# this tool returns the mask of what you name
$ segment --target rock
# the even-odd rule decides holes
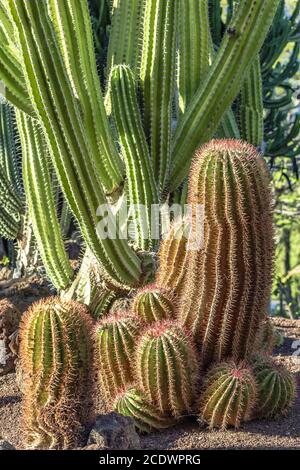
[[[15,447],[10,444],[9,442],[4,440],[0,438],[0,450],[15,450]]]
[[[141,448],[140,439],[135,429],[134,422],[130,417],[126,417],[113,412],[112,413],[97,416],[95,424],[90,433],[87,445],[90,446],[97,446],[97,449],[130,450]]]
[[[11,372],[14,368],[17,355],[15,351],[10,348],[10,345],[13,344],[12,337],[15,333],[18,328],[21,316],[20,311],[9,301],[5,299],[0,300],[0,376]]]

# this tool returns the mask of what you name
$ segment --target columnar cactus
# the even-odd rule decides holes
[[[224,429],[229,426],[238,428],[242,422],[250,419],[255,404],[257,393],[257,386],[251,368],[242,362],[236,363],[231,361],[218,364],[212,367],[207,376],[203,386],[200,403],[200,418],[208,424],[210,428],[219,428]]]
[[[197,152],[191,171],[188,202],[194,207],[198,204],[203,205],[204,215],[204,248],[188,252],[186,283],[179,310],[179,316],[183,324],[191,329],[200,348],[204,366],[208,366],[212,361],[218,361],[231,356],[236,360],[243,359],[252,354],[257,331],[268,305],[272,276],[273,246],[273,230],[271,212],[271,195],[269,187],[269,176],[263,159],[251,145],[235,140],[219,140],[206,145]]]
[[[134,376],[133,359],[136,340],[140,332],[141,326],[137,318],[125,312],[119,312],[104,318],[95,326],[95,365],[98,372],[98,377],[100,388],[100,394],[102,393],[109,402],[112,402],[117,394],[119,389],[133,382]]]
[[[23,415],[26,437],[26,444],[28,448],[39,449],[65,449],[80,445],[86,428],[91,422],[92,418],[92,401],[93,397],[92,386],[93,375],[92,366],[92,327],[90,318],[85,307],[75,302],[67,302],[55,297],[51,297],[34,304],[23,316],[20,331],[20,352],[21,366],[24,376],[24,394]]]
[[[296,393],[296,385],[292,374],[282,365],[268,357],[264,356],[256,356],[253,360],[253,372],[258,385],[258,398],[255,410],[255,416],[262,418],[276,418],[285,413],[286,413],[294,401]]]
[[[174,305],[171,298],[170,294],[158,287],[154,284],[146,287],[138,292],[134,298],[132,306],[133,313],[144,322],[148,324],[165,319],[169,319],[173,318],[175,314],[174,309]]]
[[[143,432],[150,432],[151,430],[164,429],[172,426],[175,422],[175,420],[168,416],[164,415],[152,404],[144,398],[144,394],[133,386],[129,386],[129,387],[119,392],[115,399],[113,406],[114,410],[122,415],[129,416],[133,419],[136,427]]]
[[[5,299],[0,300],[0,376],[5,374],[9,372],[13,369],[16,356],[10,348],[11,337],[17,330],[20,320],[21,316],[20,311],[9,301]]]
[[[173,223],[165,239],[161,243],[159,251],[159,268],[156,277],[156,282],[159,287],[172,291],[176,295],[178,295],[183,285],[184,275],[186,268],[187,247],[188,241],[188,237],[186,233],[187,227],[187,223],[183,221]]]
[[[136,349],[136,362],[135,366],[136,378],[139,387],[145,394],[146,398],[158,408],[161,413],[172,413],[174,417],[179,417],[192,411],[195,395],[195,386],[198,378],[199,370],[199,364],[193,341],[176,322],[166,320],[161,322],[157,322],[146,329],[139,339]]]

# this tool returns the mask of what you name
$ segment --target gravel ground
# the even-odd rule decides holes
[[[155,433],[141,438],[143,449],[150,449],[223,449],[300,449],[300,358],[292,357],[295,350],[291,347],[295,341],[300,340],[300,320],[275,319],[274,322],[283,334],[285,338],[284,343],[274,354],[280,361],[286,364],[295,375],[298,382],[298,397],[288,415],[276,421],[252,421],[244,425],[240,431],[219,431],[209,432],[203,428],[192,418],[188,421],[162,433]],[[0,378],[0,438],[6,439],[17,448],[22,448],[22,430],[20,425],[21,405],[21,397],[15,382],[15,374],[9,374]]]

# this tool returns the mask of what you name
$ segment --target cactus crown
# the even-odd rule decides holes
[[[204,383],[200,402],[200,416],[204,421],[208,423],[210,428],[220,428],[224,429],[228,426],[239,427],[240,423],[249,419],[255,404],[257,392],[256,383],[251,369],[245,363],[241,362],[237,364],[232,361],[228,361],[216,365],[211,368]]]
[[[171,296],[165,290],[160,288],[156,285],[152,284],[140,290],[136,295],[133,301],[132,309],[134,314],[139,318],[148,324],[165,319],[174,317],[174,307]]]
[[[287,411],[294,401],[296,393],[296,386],[295,381],[291,373],[281,364],[266,356],[255,356],[253,360],[253,370],[258,386],[258,400],[256,408],[256,412],[257,416],[267,418],[275,418],[287,412]]]
[[[145,392],[147,399],[154,403],[162,413],[171,413],[175,416],[180,416],[187,412],[191,411],[194,399],[195,387],[198,376],[199,366],[193,340],[176,322],[167,320],[155,323],[146,329],[139,339],[136,350],[136,378],[140,388]]]

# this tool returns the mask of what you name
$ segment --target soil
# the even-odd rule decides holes
[[[173,428],[141,437],[142,448],[158,450],[167,449],[281,449],[300,449],[300,320],[292,320],[277,318],[272,320],[284,337],[284,343],[274,351],[274,356],[291,370],[295,376],[298,384],[298,396],[293,406],[287,415],[275,421],[266,420],[254,421],[244,424],[240,430],[214,431],[209,431],[193,417],[187,418],[187,420]],[[23,443],[23,436],[21,424],[21,395],[16,384],[15,373],[0,377],[0,437],[8,441],[18,449],[22,449]],[[19,306],[23,309],[29,304],[36,299],[32,292]],[[299,356],[296,355],[299,350]],[[13,301],[19,299],[17,297]]]

